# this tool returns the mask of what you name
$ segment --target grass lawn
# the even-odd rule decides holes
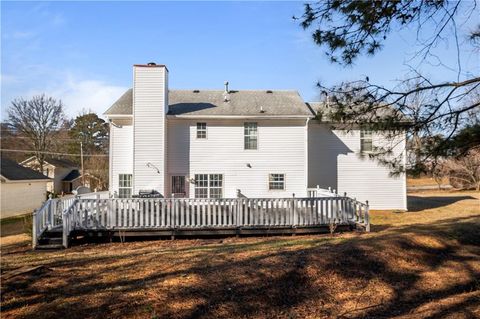
[[[410,212],[372,212],[372,232],[288,237],[239,238],[144,241],[76,246],[64,251],[36,252],[30,251],[29,240],[26,234],[2,237],[2,318],[222,318],[480,318],[480,194],[472,192],[422,192],[409,197]],[[9,278],[12,270],[29,266],[43,266],[35,271]]]

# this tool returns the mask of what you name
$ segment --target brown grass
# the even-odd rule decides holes
[[[436,182],[434,178],[425,176],[417,178],[410,178],[412,177],[407,178],[407,186],[437,186],[438,188],[438,183]],[[449,185],[449,181],[448,178],[443,178],[441,184],[444,185]]]
[[[373,232],[368,234],[346,233],[332,237],[328,235],[314,236],[212,239],[208,240],[142,241],[125,243],[93,244],[74,247],[65,251],[33,252],[26,241],[23,245],[7,243],[2,246],[2,274],[24,266],[45,265],[38,271],[2,281],[2,318],[213,318],[424,318],[472,318],[480,316],[480,205],[478,193],[416,193],[410,200],[411,213],[377,212],[372,213]]]

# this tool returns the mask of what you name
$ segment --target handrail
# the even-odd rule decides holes
[[[370,231],[368,202],[362,203],[354,199],[336,194],[336,196],[314,197],[266,198],[223,198],[219,199],[209,198],[205,199],[191,198],[111,198],[105,199],[77,198],[67,201],[57,201],[56,209],[61,208],[62,244],[66,249],[69,245],[69,238],[74,230],[114,230],[137,229],[169,229],[174,231],[183,228],[207,229],[211,228],[286,227],[294,228],[327,225],[353,225],[361,226],[365,231]],[[46,228],[47,223],[41,224],[53,204],[43,206],[35,215],[34,231],[36,239],[40,238],[41,234]]]

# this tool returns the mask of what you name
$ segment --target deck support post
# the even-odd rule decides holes
[[[36,222],[37,216],[37,212],[36,208],[33,212],[32,217],[32,248],[35,249],[37,245],[37,220]]]
[[[365,209],[365,230],[366,232],[370,232],[370,228],[369,213],[369,203],[367,199]]]
[[[68,248],[69,244],[69,229],[68,212],[69,211],[65,210],[63,212],[62,225],[63,223],[62,236],[62,244],[64,248]]]

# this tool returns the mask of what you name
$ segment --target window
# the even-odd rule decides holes
[[[269,190],[284,190],[285,188],[285,174],[269,174]]]
[[[223,174],[195,174],[195,198],[223,198]]]
[[[197,130],[196,135],[197,139],[206,139],[207,137],[207,124],[205,123],[197,123]]]
[[[372,135],[372,131],[368,130],[361,130],[360,135],[360,146],[361,152],[372,152],[373,150]]]
[[[127,198],[131,197],[132,193],[132,174],[119,174],[119,197],[122,198]]]
[[[185,194],[185,176],[172,176],[172,193],[175,194]]]
[[[247,150],[256,150],[257,148],[257,142],[258,138],[257,133],[257,123],[244,123],[244,149]]]

